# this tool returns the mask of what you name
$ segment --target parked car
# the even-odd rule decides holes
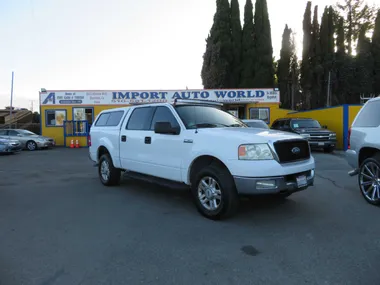
[[[131,177],[164,184],[183,185],[190,188],[198,211],[207,218],[216,219],[229,217],[238,209],[239,195],[254,195],[271,194],[281,197],[286,197],[297,191],[304,190],[313,185],[315,164],[307,141],[298,135],[277,131],[266,131],[248,127],[233,115],[221,110],[219,103],[193,100],[177,100],[173,105],[166,103],[138,105],[103,111],[98,115],[91,129],[89,140],[89,156],[98,168],[100,182],[107,186],[118,185],[123,170]]]
[[[269,129],[269,126],[263,120],[253,119],[245,119],[241,121],[244,122],[248,127],[257,128],[265,129]]]
[[[304,138],[308,140],[311,148],[315,149],[320,148],[329,153],[333,152],[335,150],[337,141],[336,137],[336,133],[331,131],[326,128],[328,127],[322,127],[318,121],[314,119],[308,118],[281,118],[283,119],[278,119],[273,122],[271,129],[278,130],[295,133],[300,135]]]
[[[33,151],[37,149],[46,148],[50,147],[55,146],[55,141],[53,138],[41,136],[27,130],[19,129],[1,129],[0,132],[0,138],[4,138],[18,140],[21,144],[23,149],[27,149],[31,151]]]
[[[22,150],[22,146],[21,143],[17,140],[12,140],[0,138],[0,153],[13,153],[18,152]]]
[[[348,133],[348,149],[346,152],[346,157],[348,164],[354,169],[349,172],[350,177],[358,175],[358,182],[361,193],[367,202],[374,205],[380,205],[380,97],[377,97],[366,102],[356,116]]]

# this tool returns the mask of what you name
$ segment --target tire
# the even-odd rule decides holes
[[[36,143],[33,141],[29,141],[26,143],[26,148],[30,151],[34,151],[38,149],[36,148],[38,148]]]
[[[233,178],[226,168],[223,167],[216,164],[212,164],[202,169],[196,176],[191,186],[191,192],[197,209],[201,215],[212,220],[216,220],[225,219],[232,216],[237,210],[239,203],[239,199]],[[210,205],[212,200],[216,202],[217,207],[214,210]],[[206,184],[209,186],[213,185],[216,186],[208,189],[200,186]]]
[[[109,154],[105,154],[100,157],[99,162],[98,169],[98,173],[101,183],[106,186],[114,186],[119,184],[121,179],[121,170],[117,168],[114,167],[112,160]]]
[[[335,147],[326,147],[325,149],[324,147],[324,152],[327,153],[332,153],[335,149]]]
[[[380,206],[380,176],[379,178],[380,172],[380,153],[378,153],[372,157],[365,159],[360,166],[359,170],[358,181],[359,186],[361,194],[368,203],[373,205]]]

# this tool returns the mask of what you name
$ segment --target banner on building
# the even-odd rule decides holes
[[[207,100],[230,104],[237,103],[250,103],[254,102],[261,103],[280,103],[280,92],[273,89],[227,89],[205,90],[156,90],[140,91],[138,90],[128,91],[48,91],[40,92],[40,105],[122,105],[148,103],[171,103],[176,99],[184,99]]]

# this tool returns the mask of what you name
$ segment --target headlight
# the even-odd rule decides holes
[[[300,134],[300,136],[302,136],[304,138],[310,138],[310,134]]]
[[[336,137],[336,133],[330,133],[330,137]]]
[[[244,145],[240,145],[238,150],[239,160],[269,160],[273,159],[273,156],[268,144],[248,144]]]

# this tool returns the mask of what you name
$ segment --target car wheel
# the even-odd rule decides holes
[[[239,203],[239,199],[234,182],[233,178],[226,168],[215,164],[211,164],[200,171],[192,183],[191,191],[198,211],[205,217],[214,220],[231,217],[236,211]]]
[[[379,206],[380,204],[380,153],[374,156],[363,161],[360,167],[358,176],[359,184],[360,189],[363,196],[368,203]]]
[[[327,153],[332,153],[335,149],[335,147],[326,147],[325,149],[324,147],[324,152]]]
[[[121,170],[117,168],[114,167],[111,157],[107,154],[103,154],[105,155],[102,155],[99,161],[98,170],[99,177],[103,185],[110,186],[114,186],[119,184],[120,183],[121,175]]]
[[[33,151],[37,149],[37,144],[33,141],[28,141],[26,145],[26,147],[29,151]]]

